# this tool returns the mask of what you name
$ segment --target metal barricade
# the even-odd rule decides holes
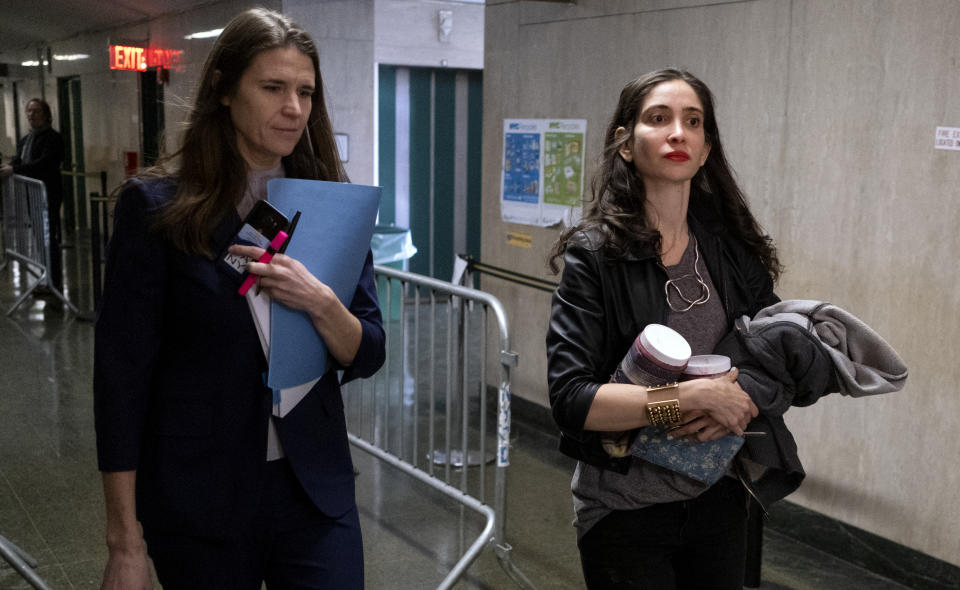
[[[47,206],[46,190],[42,181],[18,175],[14,175],[3,180],[3,210],[4,262],[0,267],[0,271],[8,266],[11,259],[20,262],[28,273],[37,277],[37,281],[28,286],[6,314],[10,316],[38,287],[43,287],[58,298],[75,314],[80,313],[77,309],[53,283],[49,275],[50,257],[49,226]]]
[[[34,570],[38,567],[38,562],[31,556],[16,545],[2,536],[0,536],[0,555],[17,573],[21,577],[37,590],[51,590],[45,582]]]
[[[351,444],[428,485],[486,518],[485,527],[437,588],[451,588],[491,540],[501,567],[522,589],[534,586],[511,560],[511,547],[506,541],[506,479],[509,462],[510,417],[510,374],[519,356],[511,350],[506,315],[499,301],[488,293],[388,267],[375,266],[384,318],[387,355],[383,368],[373,377],[345,384],[343,392]],[[496,404],[495,445],[488,445],[487,333],[495,327],[499,336],[499,383]],[[486,461],[496,461],[492,506],[487,503]],[[476,466],[474,480],[470,479],[471,466]],[[453,477],[453,467],[459,468],[458,477]]]

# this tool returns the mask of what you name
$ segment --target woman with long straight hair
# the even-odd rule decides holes
[[[363,588],[363,558],[353,474],[338,379],[372,376],[384,360],[384,336],[369,252],[349,307],[297,260],[278,253],[269,264],[250,262],[248,270],[259,277],[259,287],[275,301],[307,313],[328,349],[327,372],[283,419],[271,416],[272,392],[265,384],[267,361],[246,299],[238,293],[239,279],[222,268],[223,252],[255,259],[264,251],[252,246],[228,245],[255,204],[266,197],[267,180],[282,177],[346,182],[326,110],[317,49],[308,34],[282,14],[254,8],[235,17],[220,34],[203,68],[194,106],[178,149],[123,187],[116,211],[115,229],[108,252],[105,288],[96,326],[94,388],[98,462],[103,475],[109,552],[102,588],[131,590],[151,587],[148,554],[165,589],[220,589],[299,588]]]
[[[707,354],[730,331],[735,317],[750,315],[777,301],[772,284],[781,272],[775,249],[750,212],[724,155],[709,88],[688,72],[669,69],[651,72],[626,85],[605,135],[602,160],[593,185],[593,196],[581,223],[562,232],[550,261],[555,272],[563,259],[563,276],[554,297],[547,339],[549,394],[554,417],[561,429],[561,450],[579,460],[572,482],[578,541],[586,583],[590,590],[644,588],[661,590],[703,588],[742,589],[745,553],[747,491],[731,461],[725,476],[711,486],[635,457],[611,455],[602,443],[603,432],[631,431],[657,422],[673,428],[670,435],[704,443],[728,435],[741,436],[758,409],[738,384],[736,369],[716,379],[696,379],[649,390],[644,386],[609,382],[637,335],[649,324],[663,324],[681,333],[696,354]],[[664,415],[650,409],[672,408]]]

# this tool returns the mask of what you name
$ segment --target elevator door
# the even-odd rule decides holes
[[[408,262],[410,271],[445,280],[451,279],[455,254],[480,255],[482,71],[421,68],[380,65],[379,73],[379,183],[384,188],[379,223],[409,228],[418,253]]]

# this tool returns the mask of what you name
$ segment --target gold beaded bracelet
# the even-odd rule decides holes
[[[679,403],[679,399],[674,399],[646,403],[646,411],[650,424],[654,426],[669,426],[681,423],[681,415]],[[679,386],[678,383],[665,384],[667,385],[647,387],[647,393],[672,389],[676,390]]]

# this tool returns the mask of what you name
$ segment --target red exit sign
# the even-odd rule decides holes
[[[115,45],[109,45],[109,69],[120,70],[144,71],[151,67],[161,67],[169,69],[180,64],[182,50],[176,50],[157,48],[146,48],[133,46]]]
[[[143,71],[148,68],[145,49],[141,47],[137,47],[118,45],[110,45],[110,69],[121,70],[126,70]]]

